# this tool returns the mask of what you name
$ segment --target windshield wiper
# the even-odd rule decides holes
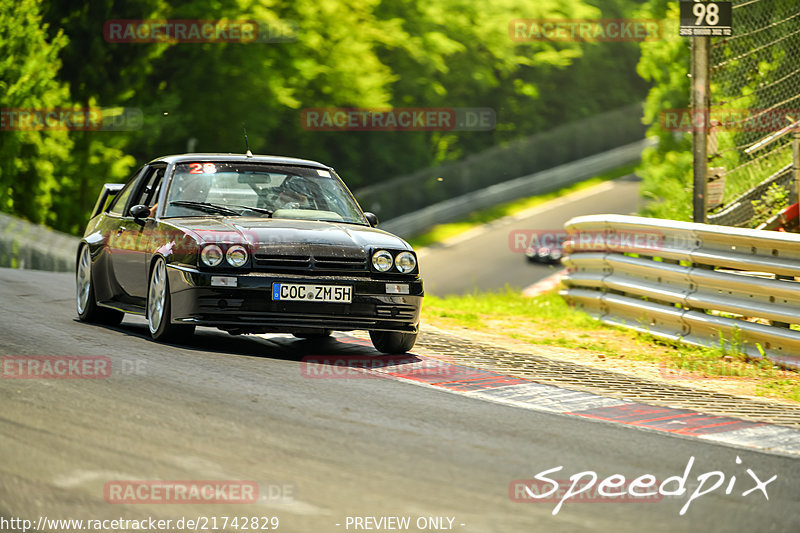
[[[360,225],[362,226],[369,225],[362,222],[359,222],[347,220],[340,220],[320,219],[316,219],[316,220],[321,222],[338,223],[342,223],[356,225]]]
[[[189,201],[178,200],[170,202],[169,204],[178,206],[195,208],[203,211],[220,213],[230,215],[241,216],[241,213],[227,207],[220,205],[205,202]]]
[[[233,207],[237,207],[242,208],[269,215],[271,218],[273,211],[265,208],[245,206],[246,205],[230,204],[226,204],[226,206]]]

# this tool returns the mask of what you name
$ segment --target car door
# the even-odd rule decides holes
[[[147,220],[136,220],[130,213],[130,208],[145,202],[151,197],[155,197],[153,192],[164,172],[165,165],[150,165],[145,167],[133,185],[129,196],[116,214],[118,215],[118,221],[114,231],[109,240],[109,248],[111,253],[114,276],[121,290],[118,298],[123,301],[135,305],[144,306],[147,288],[146,259],[142,249],[142,242],[144,238],[147,226]]]
[[[105,217],[106,221],[103,228],[106,242],[106,249],[104,265],[111,292],[113,299],[123,301],[127,297],[119,281],[119,271],[117,264],[126,251],[125,232],[128,223],[124,216],[132,194],[136,188],[147,167],[142,167],[131,177],[123,188],[114,198],[107,209]]]
[[[129,293],[132,297],[142,301],[143,306],[146,302],[149,279],[149,266],[152,255],[152,249],[155,244],[156,248],[162,240],[157,233],[158,224],[155,217],[159,194],[163,183],[166,170],[166,164],[154,164],[152,167],[153,171],[146,177],[137,197],[132,200],[130,205],[144,205],[150,208],[150,215],[144,220],[134,221],[139,228],[135,238],[135,246],[136,254],[131,256],[134,261],[130,266],[132,278],[129,289]]]

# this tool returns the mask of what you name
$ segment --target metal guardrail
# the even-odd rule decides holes
[[[78,242],[77,238],[0,212],[0,267],[6,267],[52,271],[74,271]]]
[[[594,215],[573,218],[565,224],[567,235],[564,264],[569,268],[561,294],[571,303],[606,323],[629,328],[663,338],[699,345],[737,345],[738,349],[753,357],[765,357],[787,367],[800,368],[800,244],[800,234],[776,232],[619,215]]]
[[[792,164],[789,163],[772,175],[754,187],[739,196],[717,212],[708,214],[707,220],[711,224],[730,226],[747,226],[756,214],[752,202],[762,198],[770,186],[774,184],[786,191],[788,196],[792,186],[792,182],[794,178]]]
[[[644,149],[655,144],[655,138],[642,140],[532,174],[520,177],[460,196],[455,197],[380,223],[380,228],[405,238],[410,238],[429,229],[437,224],[453,222],[468,216],[472,212],[524,197],[542,194],[564,187],[639,160]]]
[[[636,103],[578,120],[561,124],[553,129],[491,147],[457,161],[445,162],[438,166],[421,169],[410,174],[363,186],[353,192],[364,210],[375,212],[381,220],[390,220],[447,200],[469,194],[523,176],[549,169],[635,142],[645,137],[646,129],[642,122],[642,104]]]

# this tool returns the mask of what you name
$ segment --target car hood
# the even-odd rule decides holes
[[[259,253],[273,253],[278,250],[284,256],[300,250],[311,251],[322,248],[331,253],[351,251],[365,253],[371,248],[385,248],[405,250],[412,249],[403,239],[379,229],[352,224],[306,220],[284,219],[270,219],[251,217],[231,217],[227,218],[172,218],[167,220],[170,224],[192,236],[200,243],[209,242],[248,242]]]

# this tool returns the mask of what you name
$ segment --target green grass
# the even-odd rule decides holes
[[[564,195],[591,187],[600,183],[628,175],[634,172],[639,162],[623,166],[575,184],[547,193],[512,201],[471,213],[463,220],[450,223],[436,225],[427,232],[407,240],[413,247],[420,248],[442,242],[476,227],[505,217],[513,215]]]
[[[716,346],[701,347],[666,341],[651,335],[606,325],[583,312],[570,307],[565,300],[554,291],[528,298],[508,287],[502,291],[443,297],[426,296],[423,309],[423,321],[444,327],[460,327],[479,332],[501,334],[515,340],[537,345],[553,346],[577,350],[587,350],[605,357],[657,363],[662,369],[676,379],[688,378],[701,379],[709,377],[754,380],[756,384],[756,394],[800,401],[800,376],[795,372],[789,372],[778,369],[768,360],[751,358],[737,348],[740,344],[737,339],[721,339]]]

